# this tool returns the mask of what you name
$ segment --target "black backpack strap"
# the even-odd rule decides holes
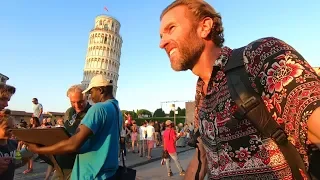
[[[120,141],[121,137],[121,133],[120,132],[122,129],[122,127],[120,127],[120,116],[119,118],[120,111],[118,106],[113,102],[111,102],[113,105],[115,109],[117,115],[116,116],[117,124],[117,128],[120,130],[118,131],[119,137],[119,147],[121,146],[121,142]],[[124,156],[123,151],[120,150],[122,161],[125,174],[126,172],[127,174],[127,168],[125,164]]]
[[[252,88],[246,68],[245,70],[243,55],[245,47],[233,50],[231,57],[228,61],[225,68],[225,73],[227,77],[227,82],[230,93],[232,98],[238,106],[238,110],[235,114],[235,118],[240,119],[247,118],[262,135],[266,137],[271,137],[276,143],[280,149],[286,160],[291,169],[292,174],[296,180],[300,180],[304,179],[301,174],[300,170],[304,172],[308,176],[305,166],[300,155],[294,146],[288,141],[287,136],[285,132],[280,126],[272,117],[268,111],[260,95]]]

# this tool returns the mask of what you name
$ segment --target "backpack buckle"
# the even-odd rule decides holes
[[[258,99],[254,96],[251,96],[247,101],[242,104],[241,103],[242,109],[243,110],[246,112],[249,112],[250,111],[254,108],[258,106],[260,103]]]
[[[234,114],[233,114],[235,118],[241,120],[245,119],[247,113],[249,112],[260,104],[259,100],[255,97],[253,96],[249,98],[248,99],[248,100],[240,105]]]
[[[286,134],[283,129],[279,128],[272,134],[271,133],[271,137],[278,145],[282,145],[288,142],[288,136]]]

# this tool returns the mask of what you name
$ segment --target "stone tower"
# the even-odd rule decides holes
[[[117,88],[117,84],[119,76],[120,58],[121,55],[122,39],[119,33],[121,24],[115,18],[105,15],[100,15],[95,18],[95,23],[94,27],[90,32],[88,45],[86,59],[84,68],[83,81],[81,82],[86,88],[89,85],[91,78],[97,74],[102,74],[108,78],[114,80],[114,96],[116,96]]]

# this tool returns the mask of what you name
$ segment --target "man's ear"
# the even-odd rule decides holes
[[[214,30],[213,24],[214,26],[213,21],[213,19],[209,17],[207,17],[203,19],[200,23],[201,30],[200,35],[200,37],[205,39],[209,35],[212,30],[213,28]]]
[[[103,88],[99,88],[102,95],[103,93],[104,95],[104,89]]]

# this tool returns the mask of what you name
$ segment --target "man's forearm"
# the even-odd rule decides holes
[[[54,154],[52,155],[62,154],[71,153],[76,151],[76,146],[75,148],[74,142],[73,144],[69,138],[68,140],[64,140],[51,146],[48,146],[39,148],[39,151],[35,153],[42,154]]]

